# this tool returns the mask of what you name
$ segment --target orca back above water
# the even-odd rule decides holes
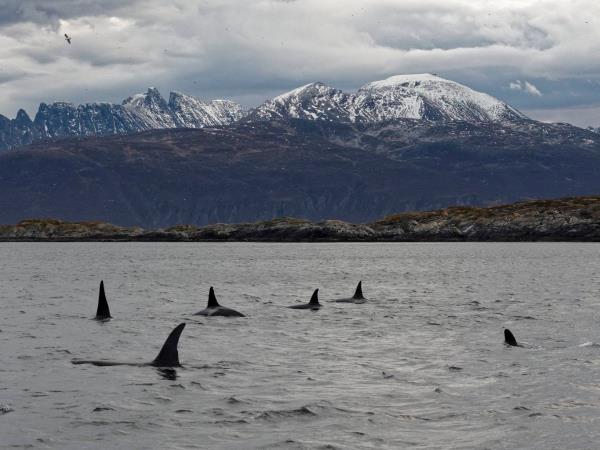
[[[362,281],[359,281],[354,294],[353,297],[349,298],[344,298],[335,300],[335,302],[340,303],[364,303],[366,299],[364,297],[362,291]]]
[[[106,298],[103,280],[100,283],[98,303],[97,310],[95,318],[97,320],[106,320],[111,318],[110,311]]]
[[[213,287],[210,287],[209,292],[209,296],[207,306],[205,309],[194,314],[194,315],[213,316],[236,317],[245,317],[245,315],[235,310],[221,306],[218,302],[215,295]]]
[[[320,309],[321,305],[319,302],[318,297],[318,293],[319,289],[315,289],[309,302],[310,303],[289,306],[289,308],[294,309],[307,309],[316,310]]]
[[[97,366],[117,366],[121,365],[132,366],[174,367],[180,367],[178,351],[178,343],[182,332],[185,326],[185,323],[181,323],[174,329],[171,332],[164,343],[158,355],[153,361],[145,363],[139,363],[123,362],[103,360],[72,360],[72,364],[89,364]]]
[[[506,344],[510,346],[519,346],[513,334],[509,329],[505,329],[504,331],[505,343]]]

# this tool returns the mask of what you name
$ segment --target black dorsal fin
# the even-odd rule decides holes
[[[362,291],[362,281],[359,281],[358,286],[357,284],[356,290],[354,294],[353,299],[364,299]]]
[[[178,344],[180,336],[185,326],[185,323],[181,323],[170,333],[158,355],[151,364],[158,367],[171,367],[180,366],[178,355]]]
[[[207,308],[211,308],[218,307],[220,306],[216,298],[213,287],[210,287]]]
[[[319,305],[318,294],[319,289],[315,289],[309,302],[310,305]]]
[[[505,341],[506,344],[512,346],[518,346],[516,339],[513,334],[509,329],[505,329],[504,331]]]
[[[111,318],[110,312],[105,293],[103,281],[101,281],[100,286],[98,304],[96,316],[96,319],[104,319]]]

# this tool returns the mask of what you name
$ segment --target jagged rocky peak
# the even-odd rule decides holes
[[[41,103],[32,123],[24,111],[18,113],[17,118],[13,120],[0,116],[0,150],[18,147],[29,144],[37,140],[50,137],[124,134],[153,129],[182,127],[187,128],[199,128],[207,126],[228,125],[238,120],[246,114],[239,104],[225,100],[216,100],[205,102],[191,96],[174,92],[170,94],[168,103],[156,88],[152,87],[145,92],[127,98],[121,104],[103,103],[89,103],[77,106],[68,102]]]
[[[150,86],[146,93],[137,94],[128,98],[123,101],[122,105],[136,116],[140,123],[142,129],[163,128],[171,128],[176,126],[175,122],[173,118],[168,104],[156,88]]]
[[[168,104],[174,116],[178,126],[196,128],[204,126],[210,126],[227,125],[243,117],[245,113],[241,106],[236,102],[225,100],[214,100],[207,102],[201,100],[195,97],[177,92],[171,92]]]
[[[153,87],[149,87],[145,93],[140,93],[129,97],[122,102],[123,105],[126,105],[138,107],[148,107],[150,108],[158,106],[160,107],[169,108],[167,103],[160,93],[157,88]]]
[[[32,121],[30,117],[24,109],[19,109],[14,120],[16,125],[21,126],[28,126],[32,124]]]

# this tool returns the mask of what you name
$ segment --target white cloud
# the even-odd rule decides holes
[[[533,84],[528,81],[523,81],[518,80],[509,83],[509,87],[511,90],[520,91],[524,92],[528,94],[541,97],[543,95],[538,88]]]
[[[531,83],[527,81],[525,81],[524,84],[524,91],[532,95],[541,96],[543,95],[541,93],[536,86]]]

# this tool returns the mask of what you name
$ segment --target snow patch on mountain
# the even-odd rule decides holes
[[[351,103],[351,97],[340,90],[330,87],[320,82],[315,82],[300,87],[280,95],[271,100],[266,102],[260,107],[255,110],[256,118],[268,120],[292,118],[299,119],[322,120],[336,121],[343,120],[348,114],[348,107]]]

